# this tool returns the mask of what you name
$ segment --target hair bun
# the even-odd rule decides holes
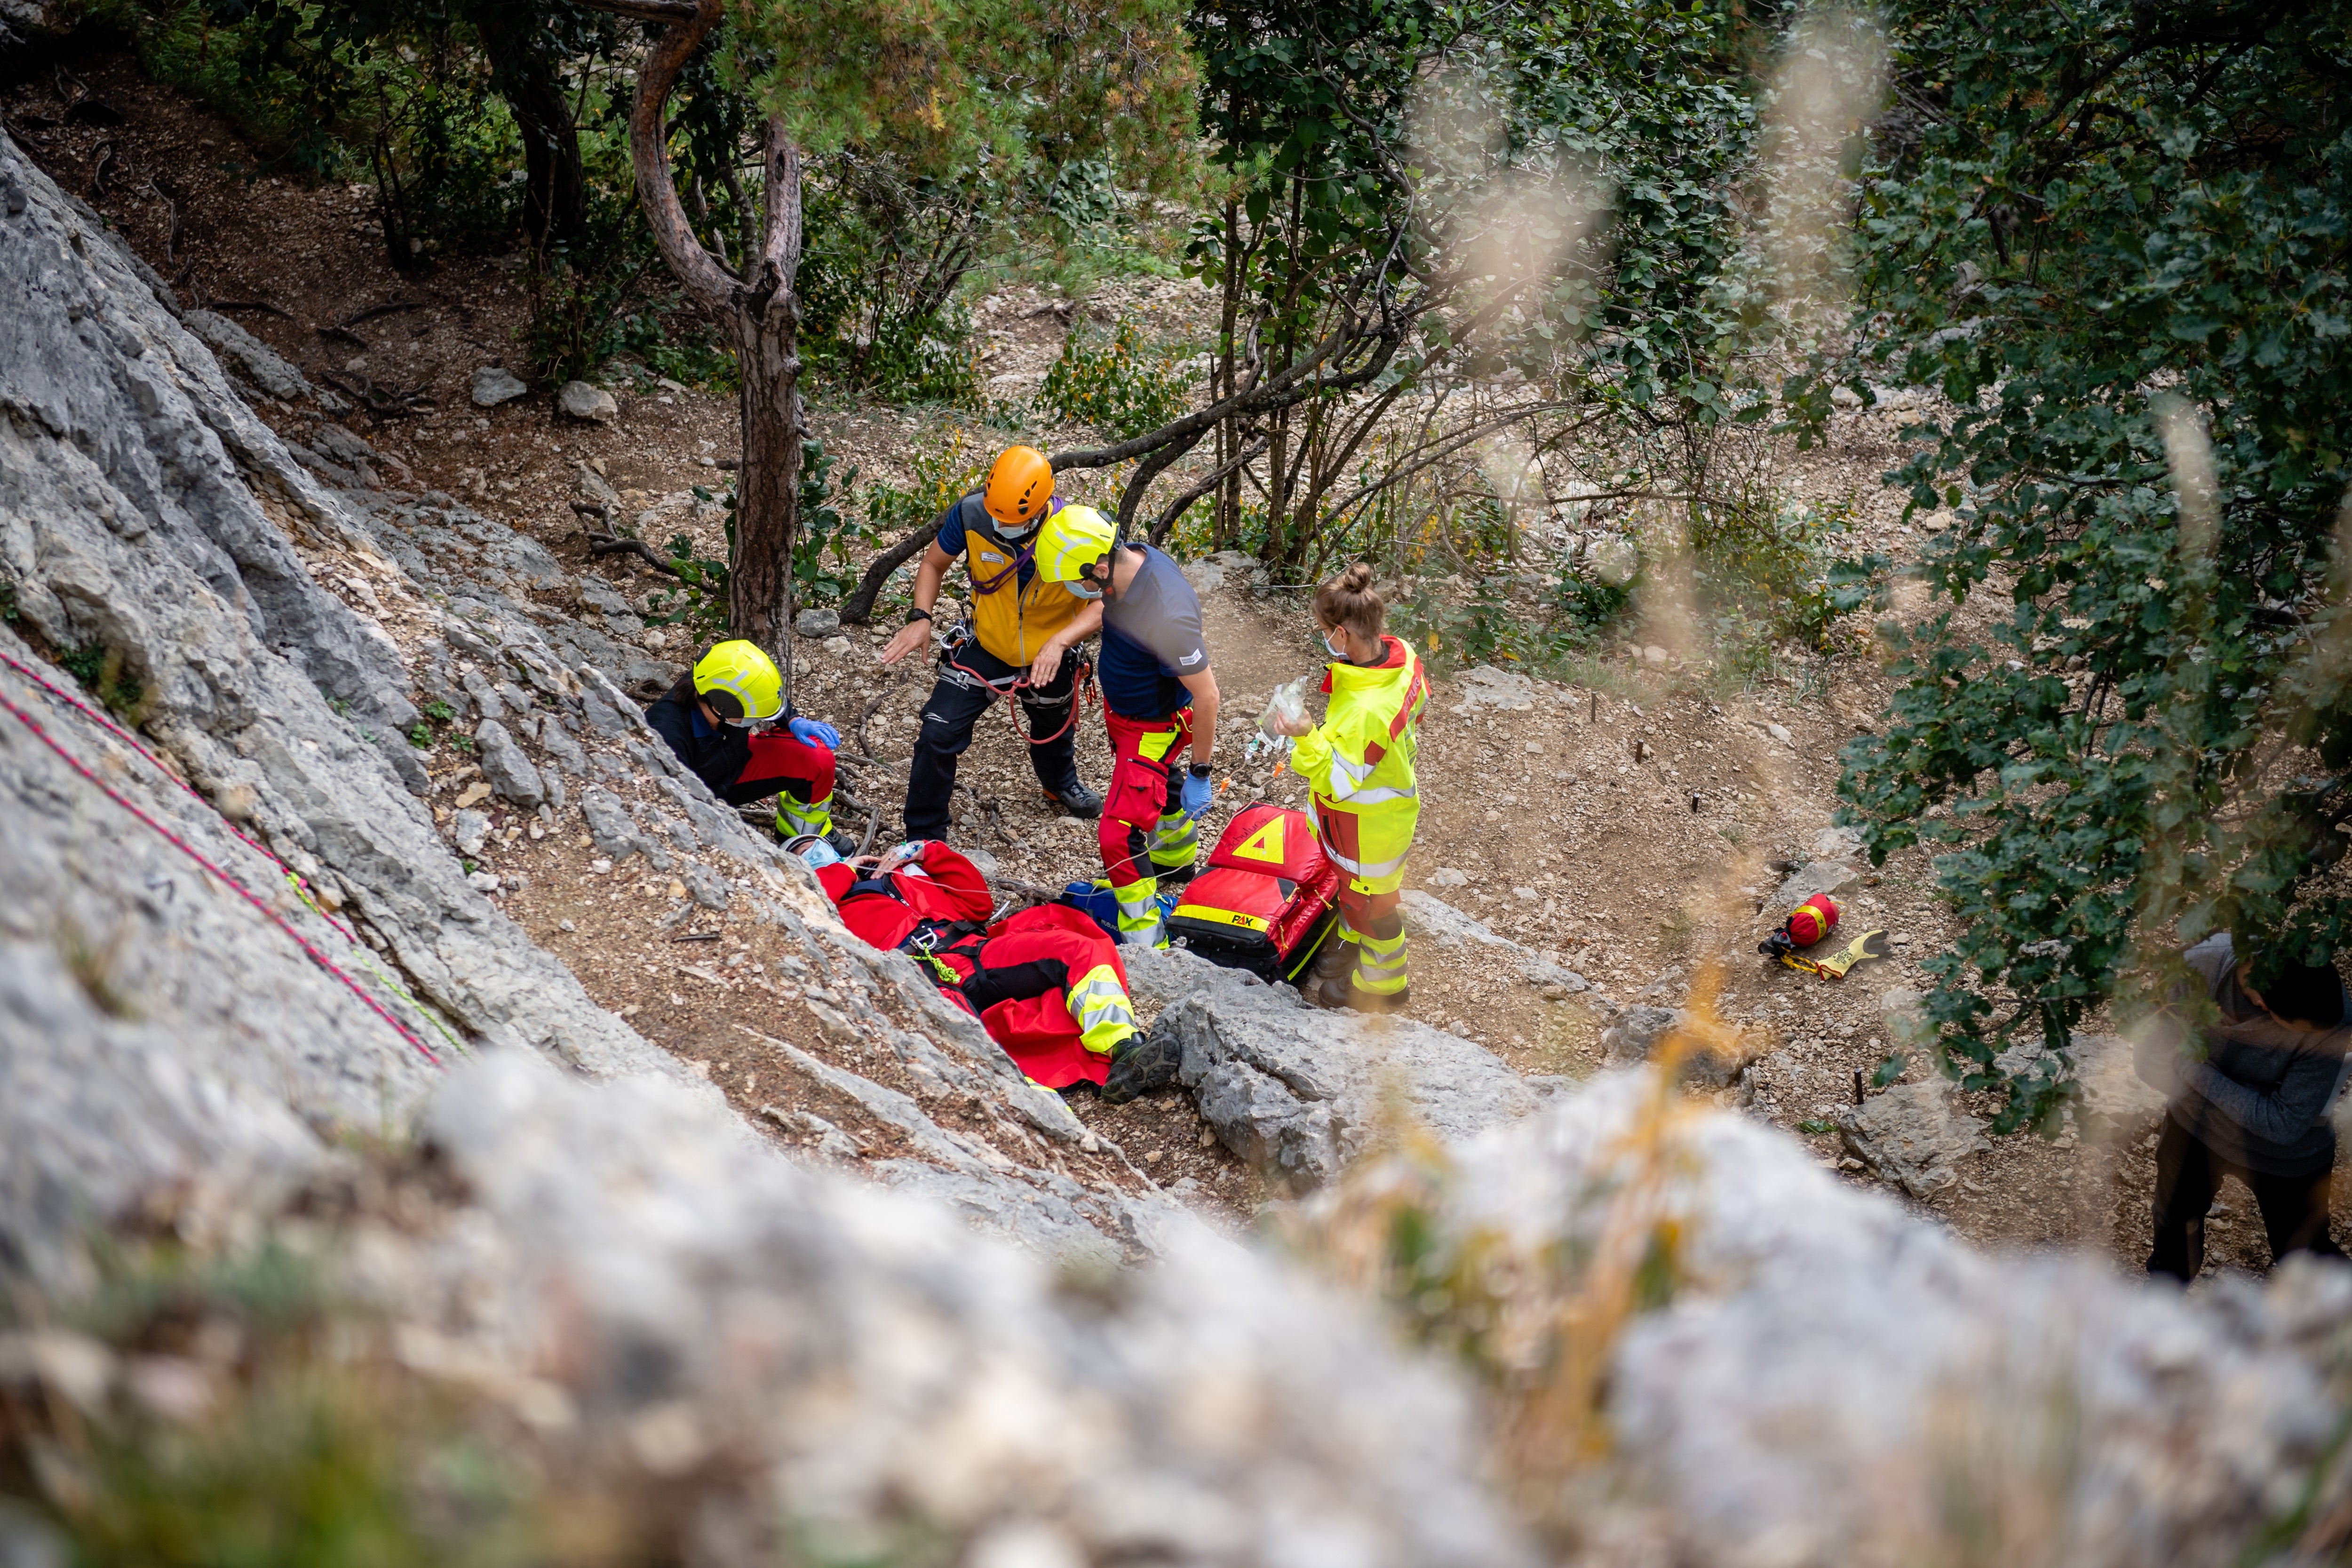
[[[1374,576],[1373,567],[1368,563],[1359,562],[1349,567],[1341,576],[1339,585],[1347,592],[1360,592],[1370,586]]]

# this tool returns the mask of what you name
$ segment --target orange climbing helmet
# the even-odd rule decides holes
[[[1054,486],[1053,469],[1045,456],[1034,447],[1020,444],[1005,449],[990,468],[983,496],[983,507],[1003,533],[1016,538],[1034,528],[1051,502]]]

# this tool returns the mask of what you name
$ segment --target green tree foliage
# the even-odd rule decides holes
[[[2338,873],[2352,803],[2352,693],[2346,685],[2343,536],[2352,336],[2347,272],[2352,153],[2346,7],[2147,0],[1998,0],[1962,7],[1917,2],[1893,10],[1895,102],[1865,186],[1863,357],[1843,373],[1939,388],[1958,410],[1898,473],[1918,515],[1949,509],[1920,570],[1944,607],[1914,634],[1891,636],[1899,687],[1885,733],[1852,743],[1841,787],[1877,857],[1916,841],[1939,846],[1936,876],[1964,931],[1928,1002],[1950,1062],[1970,1087],[2008,1082],[2004,1129],[2047,1118],[2061,1101],[2050,1066],[2008,1081],[1990,1064],[2008,1041],[2038,1037],[2054,1047],[2102,999],[2161,984],[2171,948],[2218,928],[2265,959],[2322,958],[2352,936],[2352,903]],[[1826,406],[1826,379],[1796,389],[1816,416]],[[1990,624],[1960,614],[1979,594],[1997,600]]]
[[[356,0],[324,6],[298,0],[195,0],[205,23],[221,28],[247,76],[278,76],[290,86],[304,113],[297,156],[324,170],[339,139],[355,142],[377,188],[387,247],[395,266],[412,266],[429,246],[478,250],[504,242],[520,229],[533,245],[581,239],[587,225],[587,180],[567,88],[565,61],[611,53],[622,41],[614,20],[567,0]],[[173,18],[189,7],[164,0],[160,8]]]
[[[1413,319],[1412,339],[1373,384],[1369,400],[1346,384],[1265,418],[1242,409],[1218,433],[1221,465],[1256,443],[1266,450],[1264,558],[1299,572],[1346,543],[1331,517],[1377,491],[1361,468],[1372,434],[1408,393],[1459,389],[1465,377],[1516,375],[1528,392],[1498,423],[1582,407],[1616,413],[1647,434],[1760,416],[1769,405],[1740,363],[1757,324],[1727,278],[1742,230],[1739,180],[1755,149],[1751,30],[1737,5],[1678,5],[1664,0],[1591,0],[1539,7],[1486,7],[1424,0],[1376,0],[1349,7],[1206,0],[1193,13],[1202,57],[1204,120],[1228,186],[1222,212],[1196,231],[1192,264],[1224,297],[1211,392],[1230,397],[1260,356],[1270,369],[1298,362],[1327,337],[1369,269],[1395,268],[1394,310]],[[1245,511],[1239,473],[1224,483],[1214,530],[1231,543]],[[1385,479],[1417,472],[1430,450],[1412,446],[1388,463]]]

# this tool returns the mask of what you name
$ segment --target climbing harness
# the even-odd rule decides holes
[[[226,886],[287,935],[314,964],[342,985],[435,1067],[444,1066],[440,1058],[413,1028],[394,1016],[282,916],[246,885],[120,793],[47,731],[37,719],[5,695],[0,695],[0,706],[87,782],[219,882]],[[0,653],[0,662],[98,723],[217,815],[218,810],[117,725],[5,653]],[[280,858],[223,818],[236,838],[264,855],[284,871],[304,902],[356,948],[357,939],[350,930],[320,909],[299,877]],[[416,1005],[404,992],[403,999]]]
[[[1076,725],[1081,710],[1089,700],[1099,706],[1093,658],[1079,649],[1073,649],[1066,655],[1076,668],[1069,700],[1070,710],[1063,724],[1050,734],[1040,737],[1026,733],[1022,727],[1019,693],[1037,689],[1024,671],[993,681],[962,662],[958,656],[973,638],[969,627],[960,625],[955,635],[944,640],[937,659],[940,668],[961,678],[958,684],[1003,695],[1009,725],[1015,739],[1034,748],[1057,741]]]

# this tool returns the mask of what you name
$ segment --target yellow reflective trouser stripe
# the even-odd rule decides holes
[[[1079,1026],[1084,1047],[1098,1054],[1109,1054],[1135,1033],[1135,1020],[1129,998],[1112,967],[1098,965],[1067,991],[1066,1000],[1074,1021]]]
[[[1366,934],[1360,937],[1359,960],[1353,983],[1357,988],[1377,994],[1392,994],[1406,988],[1408,984],[1406,940],[1402,934],[1388,940]]]
[[[1150,842],[1149,857],[1157,866],[1166,868],[1192,864],[1197,857],[1198,839],[1197,826],[1193,818],[1181,814],[1167,814],[1160,817]]]
[[[1157,762],[1161,761],[1178,737],[1179,731],[1172,726],[1166,730],[1141,737],[1138,746],[1139,753],[1147,760]]]
[[[1152,929],[1160,923],[1156,907],[1157,878],[1141,878],[1131,883],[1113,889],[1119,927],[1122,931],[1139,931]]]
[[[1408,857],[1409,851],[1384,861],[1360,862],[1351,860],[1330,850],[1327,845],[1325,852],[1330,860],[1357,878],[1368,880],[1393,874],[1400,869]]]

